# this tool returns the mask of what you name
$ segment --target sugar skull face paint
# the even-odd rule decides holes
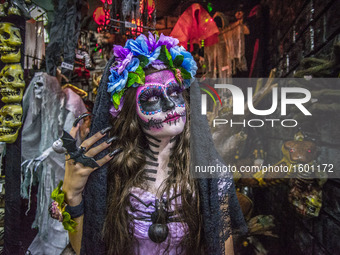
[[[184,89],[182,85],[178,83],[171,71],[167,70],[163,70],[146,76],[145,81],[145,85],[137,88],[136,99],[137,113],[139,120],[144,132],[152,135],[158,137],[174,136],[181,133],[183,131],[186,120],[185,102],[182,93]]]

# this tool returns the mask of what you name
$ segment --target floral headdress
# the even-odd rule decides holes
[[[189,88],[192,79],[196,73],[197,69],[197,65],[189,51],[186,51],[184,47],[178,45],[179,41],[173,37],[161,35],[153,34],[149,32],[149,38],[142,34],[134,40],[132,39],[127,40],[125,47],[119,45],[115,45],[113,51],[114,51],[115,61],[110,69],[111,75],[109,76],[108,91],[111,95],[113,106],[110,111],[112,115],[116,115],[120,111],[124,101],[123,96],[125,91],[130,87],[144,86],[145,80],[145,75],[144,68],[152,67],[158,70],[168,69],[172,71],[178,81],[183,84],[185,88]]]

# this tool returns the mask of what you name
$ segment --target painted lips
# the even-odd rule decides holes
[[[166,122],[164,123],[177,120],[184,115],[181,115],[176,112],[173,114],[171,114],[169,113],[163,122]]]

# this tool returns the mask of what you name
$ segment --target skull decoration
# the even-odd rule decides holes
[[[0,2],[0,17],[4,17],[7,16],[6,13],[6,9],[8,5],[8,2],[7,1],[1,4]]]
[[[9,64],[11,65],[7,65],[1,70],[0,75],[0,92],[2,96],[1,100],[5,103],[17,103],[21,102],[23,96],[23,92],[25,85],[25,83],[23,77],[23,70],[20,64]]]
[[[21,56],[21,52],[20,48],[22,43],[22,41],[20,33],[20,29],[16,27],[11,23],[0,23],[0,49],[1,61],[5,63],[15,63],[20,62]]]
[[[19,105],[4,105],[0,110],[0,142],[13,143],[17,140],[18,132],[22,124],[21,122],[22,114],[22,107]]]
[[[33,89],[35,97],[35,98],[40,99],[42,99],[44,87],[45,82],[44,77],[45,76],[39,75],[41,76],[37,75],[39,76],[36,75],[37,78],[35,82],[34,83],[34,91]]]

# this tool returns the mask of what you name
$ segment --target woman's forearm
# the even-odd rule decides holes
[[[83,215],[79,217],[74,219],[77,224],[77,225],[75,228],[76,231],[72,233],[70,231],[69,234],[70,242],[72,246],[72,247],[76,253],[78,255],[80,254],[81,244],[82,239],[83,223],[83,217],[84,217]]]

